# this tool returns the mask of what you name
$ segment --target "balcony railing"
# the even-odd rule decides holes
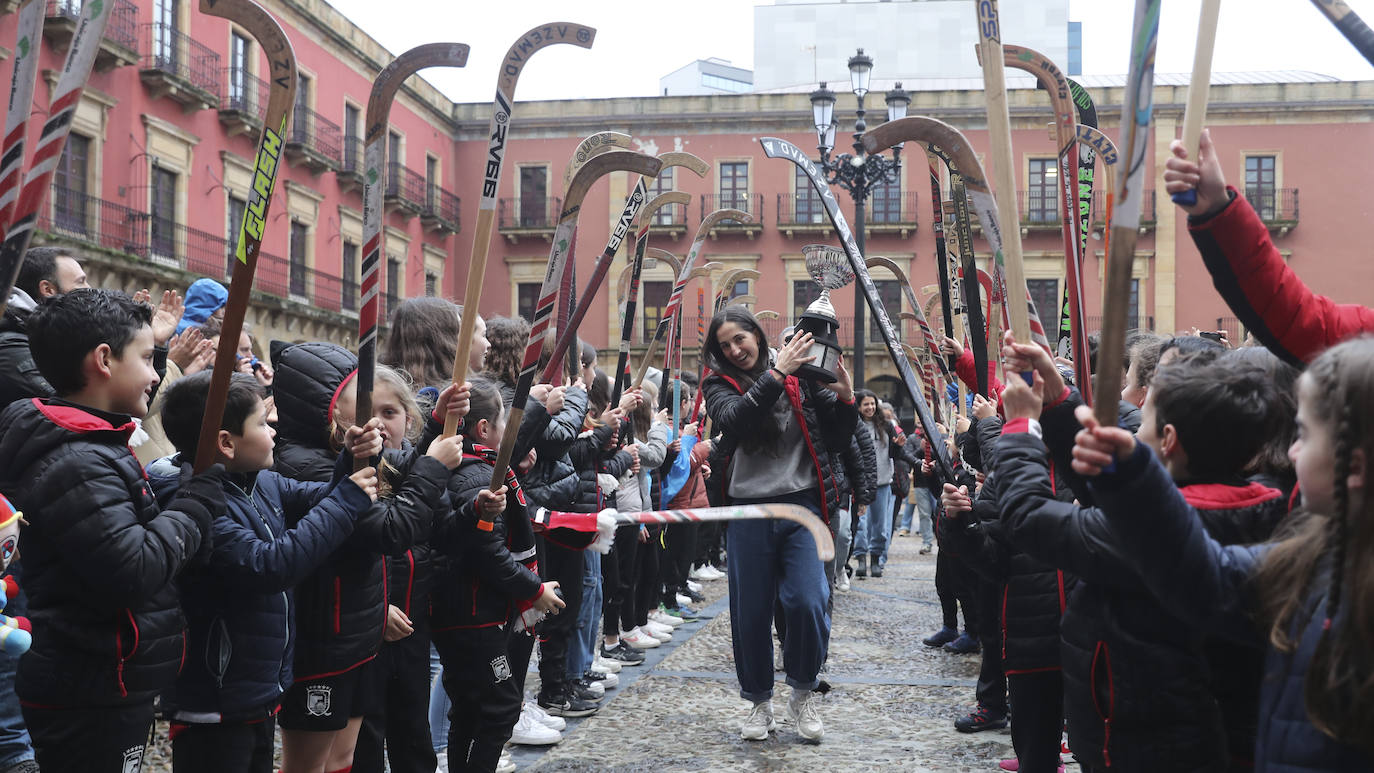
[[[426,226],[434,230],[442,230],[457,233],[460,229],[460,221],[459,217],[460,203],[460,198],[436,185],[431,184],[426,186],[426,197],[424,210],[420,213]]]
[[[325,118],[311,109],[298,105],[293,111],[286,151],[299,156],[303,162],[315,167],[322,168],[339,165],[341,161],[342,139],[342,131],[339,125]]]
[[[1264,223],[1271,228],[1290,228],[1299,222],[1299,189],[1282,189],[1258,187],[1247,187],[1245,192],[1246,198]]]
[[[221,73],[222,93],[219,109],[220,121],[229,127],[231,135],[247,132],[256,132],[260,130],[265,120],[271,84],[239,68],[224,68]]]
[[[551,229],[555,227],[562,205],[562,198],[552,197],[509,197],[500,199],[498,203],[498,224],[500,229]]]
[[[142,54],[140,65],[143,79],[165,94],[188,104],[199,102],[211,106],[217,103],[220,95],[220,57],[215,51],[162,21],[142,25],[140,50]]]
[[[1142,227],[1148,227],[1157,222],[1156,205],[1156,191],[1152,189],[1147,189],[1142,192],[1141,219]],[[1094,190],[1092,221],[1097,226],[1107,225],[1106,198],[1107,192],[1103,190]]]
[[[702,194],[701,199],[701,215],[703,219],[709,213],[719,209],[737,209],[748,213],[753,216],[753,223],[745,224],[730,220],[722,220],[717,227],[744,228],[751,228],[760,231],[763,212],[763,194]]]
[[[365,181],[364,140],[361,136],[353,135],[346,135],[342,138],[340,163],[335,175],[341,187],[347,190],[360,189]]]
[[[120,65],[131,64],[137,60],[138,42],[138,7],[129,0],[114,0],[104,32],[102,49],[97,55],[95,66],[98,71],[106,71]],[[81,0],[47,0],[44,32],[60,48],[67,46],[74,35],[83,4]],[[120,51],[109,50],[108,43],[118,47]]]
[[[1018,191],[1018,208],[1021,225],[1033,227],[1059,228],[1061,223],[1059,208],[1060,188],[1056,185],[1043,188]]]
[[[81,192],[54,185],[52,189],[52,206],[43,210],[37,228],[52,235],[127,255],[142,260],[222,280],[230,279],[235,264],[234,245],[228,239],[139,211],[123,205],[89,196]],[[357,282],[347,282],[335,275],[290,262],[264,251],[259,257],[254,277],[254,289],[277,298],[303,300],[318,308],[338,312],[349,308],[344,301],[344,292],[351,298],[357,295]]]
[[[787,227],[812,226],[829,227],[829,221],[822,200],[815,195],[809,194],[777,194],[777,225],[781,228]]]
[[[385,199],[388,204],[416,212],[423,211],[426,201],[426,182],[423,177],[398,162],[392,161],[387,164]]]

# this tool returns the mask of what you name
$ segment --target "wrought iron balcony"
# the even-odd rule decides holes
[[[384,195],[384,207],[412,215],[423,213],[426,202],[426,183],[423,177],[398,162],[393,161],[387,163],[386,185]]]
[[[748,213],[754,217],[752,223],[742,223],[731,220],[720,221],[710,232],[710,237],[715,238],[721,234],[743,234],[752,240],[754,236],[762,231],[763,201],[763,194],[702,194],[701,199],[701,215],[703,219],[708,214],[719,209],[737,209]]]
[[[1153,228],[1157,221],[1156,198],[1156,191],[1152,189],[1147,189],[1142,192],[1141,215],[1141,226],[1142,231]],[[1106,198],[1107,191],[1099,189],[1094,191],[1092,221],[1095,227],[1105,227],[1107,223]]]
[[[121,66],[128,66],[138,62],[138,7],[129,0],[113,0],[100,48],[97,52],[94,67],[96,71],[105,72]],[[58,53],[66,53],[76,32],[82,6],[81,0],[47,0],[43,33]]]
[[[364,139],[357,135],[348,135],[343,138],[340,164],[336,172],[336,178],[341,188],[345,190],[361,190],[365,182]]]
[[[551,242],[552,238],[562,206],[562,198],[552,197],[536,197],[525,196],[503,198],[498,201],[498,229],[513,245],[523,238],[539,237]]]
[[[270,84],[240,68],[224,68],[222,72],[223,96],[218,110],[220,122],[225,125],[229,135],[248,134],[257,135],[263,129],[270,92]]]
[[[339,125],[325,118],[311,109],[298,105],[293,110],[285,148],[286,155],[290,161],[305,167],[315,174],[339,167],[341,162],[342,134]]]
[[[1299,216],[1299,189],[1255,187],[1247,187],[1244,195],[1264,223],[1271,231],[1279,231],[1282,236],[1298,224]]]
[[[186,112],[218,106],[220,94],[220,57],[215,51],[162,21],[142,25],[140,47],[140,78],[156,97],[166,96],[182,104]]]
[[[425,206],[421,214],[422,224],[429,230],[453,233],[457,233],[460,229],[460,220],[459,216],[460,198],[436,185],[429,184],[426,189],[426,195]]]

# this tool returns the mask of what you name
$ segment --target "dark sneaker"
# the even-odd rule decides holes
[[[581,699],[573,695],[567,688],[554,695],[547,695],[541,691],[537,701],[539,706],[550,715],[573,718],[589,716],[599,711],[599,706],[595,703]]]
[[[879,561],[879,559],[875,557],[871,563],[871,571],[870,573],[873,578],[881,578],[883,575],[883,567]]]
[[[863,578],[867,577],[867,555],[861,555],[857,557],[857,567],[854,573],[855,577]]]
[[[689,588],[683,591],[679,591],[680,594],[690,599],[692,603],[702,604],[707,600],[704,595]]]
[[[920,555],[930,555],[932,551],[932,546],[927,544],[922,547],[919,552]]]
[[[955,628],[943,627],[941,630],[923,640],[923,645],[934,648],[939,648],[953,641],[959,637],[959,633]]]
[[[698,620],[700,615],[699,611],[688,606],[679,604],[674,606],[661,606],[660,608],[665,614],[679,618],[685,622],[692,622]]]
[[[609,648],[601,646],[601,657],[616,661],[628,665],[637,665],[643,663],[645,659],[645,654],[621,641],[614,647]]]
[[[589,681],[584,677],[569,683],[570,692],[573,697],[587,702],[596,705],[605,697],[605,687],[600,683]]]
[[[944,646],[943,650],[957,654],[970,654],[979,652],[980,646],[978,640],[966,631],[957,638]]]
[[[999,712],[980,706],[977,710],[966,716],[955,720],[954,725],[957,731],[965,733],[972,733],[987,730],[1000,729],[1008,725],[1006,712]]]

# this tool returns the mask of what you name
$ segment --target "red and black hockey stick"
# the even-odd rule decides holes
[[[642,271],[646,254],[648,233],[654,216],[659,208],[672,204],[689,205],[691,200],[690,195],[679,191],[670,191],[658,195],[639,211],[634,227],[634,250],[632,259],[626,269],[629,273],[628,291],[624,285],[623,273],[619,296],[625,299],[617,361],[615,368],[610,406],[618,406],[622,392],[629,380],[629,349],[638,310],[638,300]]]
[[[24,171],[26,132],[32,105],[46,3],[39,0],[23,0],[19,8],[14,53],[12,82],[4,130],[3,145],[0,149],[0,239],[3,239],[18,199]]]

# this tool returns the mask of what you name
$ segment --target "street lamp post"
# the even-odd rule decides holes
[[[853,138],[854,154],[844,153],[831,158],[830,153],[834,146],[836,123],[834,119],[835,94],[827,88],[824,82],[810,96],[821,158],[819,164],[829,185],[837,185],[850,193],[854,202],[854,233],[859,252],[865,255],[866,204],[870,194],[877,186],[899,181],[901,145],[894,147],[892,157],[865,154],[861,139],[866,129],[864,101],[869,89],[873,60],[859,48],[856,54],[848,60],[852,91],[858,100]],[[865,298],[860,283],[855,283],[853,383],[856,388],[863,387],[865,340],[864,311]],[[899,82],[894,89],[885,95],[888,121],[905,117],[910,98]]]

